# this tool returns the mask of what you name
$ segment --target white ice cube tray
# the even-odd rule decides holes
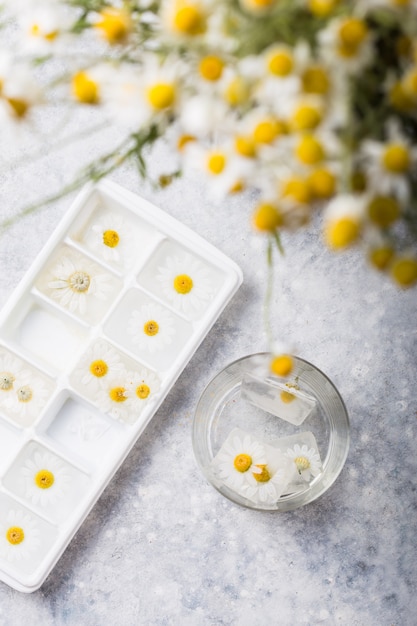
[[[243,280],[240,269],[227,257],[195,233],[153,205],[108,180],[85,186],[45,247],[0,314],[0,579],[18,590],[28,592],[38,589],[173,385],[182,370]],[[192,290],[183,295],[172,288],[175,275],[192,277]]]

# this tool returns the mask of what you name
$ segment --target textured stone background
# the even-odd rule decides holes
[[[246,281],[192,359],[156,415],[40,590],[26,596],[0,583],[0,626],[43,625],[185,626],[216,625],[259,626],[274,624],[281,626],[415,626],[417,610],[416,520],[417,340],[416,291],[401,292],[367,268],[356,252],[335,257],[322,249],[315,228],[284,239],[287,255],[277,264],[273,302],[275,337],[288,339],[297,354],[317,365],[335,382],[347,404],[352,426],[352,445],[345,468],[333,487],[318,501],[292,513],[278,514],[245,510],[224,499],[205,481],[194,460],[191,442],[192,417],[199,396],[209,379],[229,361],[266,348],[261,319],[265,277],[262,239],[251,233],[249,222],[250,195],[215,206],[197,179],[179,180],[162,192],[140,182],[134,166],[125,165],[111,178],[159,205],[233,258],[242,268]],[[45,139],[32,132],[19,149],[12,144],[1,146],[0,214],[2,218],[68,183],[79,167],[117,140],[117,131],[111,128],[58,150],[58,139],[81,130],[86,118],[70,117],[62,131],[60,107],[46,111],[40,121],[49,134]],[[0,305],[4,304],[55,228],[71,201],[72,195],[20,221],[0,237]],[[151,159],[151,172],[164,172],[169,162],[168,150],[162,145]],[[33,159],[30,155],[40,149],[43,156]]]

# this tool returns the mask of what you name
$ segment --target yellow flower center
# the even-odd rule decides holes
[[[391,273],[393,278],[398,285],[405,288],[410,287],[417,282],[417,259],[410,257],[403,257],[395,260],[394,261],[391,267]]]
[[[230,187],[229,192],[229,193],[233,194],[235,193],[239,193],[245,189],[245,185],[243,181],[239,179]]]
[[[218,175],[222,173],[226,165],[226,159],[223,154],[218,152],[214,152],[209,155],[207,161],[207,167],[210,173],[214,175]]]
[[[253,133],[253,138],[255,143],[268,144],[272,143],[280,134],[285,134],[286,130],[285,124],[276,120],[265,120],[258,123],[255,127]]]
[[[358,239],[360,232],[360,225],[358,221],[350,217],[345,217],[338,220],[330,221],[325,228],[325,239],[330,248],[335,250],[345,248],[353,243]]]
[[[294,130],[297,131],[313,130],[319,125],[322,120],[322,113],[318,108],[308,104],[302,104],[295,110],[291,118],[291,125]]]
[[[200,62],[199,67],[199,71],[201,75],[205,80],[212,81],[217,81],[221,76],[223,72],[224,64],[222,60],[218,57],[214,55],[210,55],[203,58]]]
[[[356,50],[364,41],[367,35],[368,31],[367,27],[364,21],[357,18],[348,18],[342,22],[339,31],[339,36],[342,46],[348,49]]]
[[[271,478],[271,476],[267,468],[267,465],[261,464],[259,464],[255,466],[261,470],[261,472],[259,473],[254,473],[252,474],[256,481],[261,483],[268,482]]]
[[[325,69],[318,65],[314,65],[307,68],[302,75],[302,85],[304,93],[311,94],[324,95],[328,93],[330,85],[329,77]]]
[[[292,402],[296,399],[296,397],[293,393],[283,390],[280,394],[281,401],[286,404],[288,404]]]
[[[318,17],[326,17],[331,14],[334,9],[338,3],[338,0],[308,0],[308,6],[311,12]]]
[[[100,378],[106,375],[108,371],[108,366],[104,360],[98,360],[94,361],[90,364],[90,368],[89,369],[91,374],[96,377]]]
[[[100,30],[103,37],[111,44],[115,44],[124,43],[132,28],[132,23],[130,15],[126,10],[110,7],[103,9],[100,13],[100,19],[95,26]]]
[[[148,320],[144,325],[144,333],[148,336],[155,336],[159,331],[159,326],[157,322],[153,320]]]
[[[370,220],[377,225],[383,228],[385,228],[389,226],[398,219],[400,212],[400,206],[398,202],[395,198],[387,196],[377,196],[372,200],[368,206],[368,212]]]
[[[147,93],[148,100],[152,107],[157,110],[163,110],[170,107],[174,104],[176,96],[176,91],[174,85],[170,83],[158,83],[148,88]]]
[[[15,378],[13,374],[9,372],[0,372],[0,390],[4,391],[8,391],[12,389]]]
[[[282,50],[271,54],[268,58],[267,63],[268,70],[275,76],[283,77],[287,76],[292,72],[294,65],[293,57],[289,51]]]
[[[414,64],[414,67],[407,72],[404,77],[403,82],[403,87],[406,94],[414,100],[417,96],[417,68]]]
[[[321,142],[312,135],[306,134],[300,140],[296,146],[295,153],[300,162],[307,165],[314,165],[322,161],[325,156],[325,151]]]
[[[80,71],[73,76],[72,81],[72,91],[75,98],[80,102],[86,104],[97,104],[99,101],[99,88],[97,83],[90,78],[86,72]]]
[[[410,156],[408,148],[405,145],[397,143],[391,143],[386,147],[382,156],[382,162],[387,171],[394,173],[404,173],[409,169],[410,163]]]
[[[412,88],[410,94],[406,82],[397,81],[393,85],[389,91],[389,100],[391,105],[396,109],[401,112],[408,112],[412,111],[415,106],[414,99],[412,95]],[[415,74],[415,93],[417,96],[417,71]]]
[[[12,112],[17,118],[22,119],[26,114],[29,109],[29,103],[23,99],[15,98],[5,98],[12,110]]]
[[[277,228],[282,225],[283,221],[282,215],[278,209],[278,208],[271,204],[267,203],[260,203],[257,207],[253,215],[253,224],[255,228],[261,231],[272,232]]]
[[[372,265],[378,270],[383,271],[388,268],[393,258],[394,254],[393,249],[389,246],[383,246],[372,249],[369,254],[369,260]]]
[[[293,358],[289,355],[283,354],[274,357],[270,363],[270,370],[274,375],[282,377],[286,377],[292,372],[294,365]]]
[[[230,80],[224,92],[224,97],[227,103],[232,107],[236,107],[245,103],[249,98],[250,92],[248,84],[240,77],[238,76]]]
[[[25,537],[25,535],[23,529],[19,527],[15,526],[9,528],[6,532],[6,538],[9,543],[13,545],[17,545],[23,542]]]
[[[81,270],[77,270],[72,274],[69,277],[67,281],[69,288],[73,291],[77,293],[83,293],[87,292],[90,286],[91,280],[90,276],[85,272]]]
[[[255,143],[251,137],[237,136],[234,143],[236,152],[240,155],[249,158],[255,157],[256,153],[256,147]]]
[[[174,282],[174,288],[177,293],[182,294],[188,294],[192,290],[193,286],[193,281],[191,277],[185,274],[182,274],[175,277]]]
[[[177,147],[178,151],[182,152],[187,144],[196,140],[196,137],[192,135],[186,134],[179,136],[177,143]]]
[[[243,473],[247,471],[248,471],[252,464],[252,460],[251,456],[245,453],[241,453],[236,456],[234,460],[234,466],[237,471]]]
[[[310,187],[308,181],[301,178],[293,177],[286,181],[283,186],[283,191],[282,193],[283,197],[289,198],[297,203],[304,204],[308,203],[310,201],[311,197]]]
[[[325,168],[318,168],[309,174],[308,181],[313,197],[317,199],[324,199],[332,197],[336,190],[336,178],[334,174]]]
[[[28,385],[26,385],[19,388],[16,393],[17,393],[18,401],[24,403],[30,402],[32,400],[33,396],[33,391],[31,387]]]
[[[35,476],[34,481],[37,486],[42,489],[48,489],[53,485],[55,481],[54,474],[48,470],[44,469],[38,471]]]
[[[310,466],[310,462],[307,458],[303,456],[299,456],[294,459],[298,472],[301,474],[301,472],[307,470]]]
[[[111,400],[117,403],[119,403],[123,402],[127,400],[126,390],[125,388],[120,386],[121,387],[115,387],[111,389],[110,388],[109,395]]]
[[[173,23],[174,29],[181,34],[193,36],[204,33],[206,29],[206,18],[197,4],[186,4],[180,3],[180,5],[174,16]]]
[[[136,394],[139,399],[146,399],[150,394],[150,390],[149,386],[143,383],[136,388]]]
[[[115,248],[119,244],[120,238],[119,234],[116,231],[112,230],[106,230],[103,234],[103,244],[111,248]]]

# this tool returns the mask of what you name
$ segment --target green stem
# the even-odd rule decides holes
[[[264,319],[264,327],[269,350],[271,350],[273,339],[271,324],[271,303],[273,291],[273,251],[272,238],[269,237],[266,251],[267,263],[267,278],[263,309]]]

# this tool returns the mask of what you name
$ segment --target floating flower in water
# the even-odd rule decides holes
[[[170,344],[175,333],[173,316],[164,308],[157,304],[148,304],[143,306],[138,310],[134,310],[129,318],[127,330],[132,337],[132,341],[140,349],[146,349],[151,353],[158,351]]]
[[[104,379],[108,376],[123,370],[123,365],[120,361],[120,356],[113,347],[104,341],[98,340],[86,351],[80,360],[74,372],[74,376],[84,385],[94,391],[99,389]]]
[[[53,278],[48,282],[48,286],[52,291],[52,298],[56,299],[63,306],[73,312],[77,312],[84,316],[88,310],[88,298],[96,298],[100,300],[106,300],[109,292],[111,288],[109,284],[109,277],[106,273],[101,273],[99,267],[82,256],[64,256],[56,265],[52,271]]]
[[[38,504],[43,507],[62,498],[67,491],[70,485],[70,476],[68,471],[64,464],[55,456],[47,452],[45,453],[35,452],[32,458],[27,459],[21,469],[21,478],[23,482],[26,497],[34,504]]]
[[[26,559],[37,549],[40,543],[39,534],[39,530],[35,521],[30,515],[18,510],[11,509],[5,517],[0,519],[0,556],[11,562]]]
[[[162,290],[164,295],[175,308],[186,313],[193,313],[200,310],[206,305],[210,297],[213,292],[213,288],[208,269],[198,260],[187,253],[182,256],[169,256],[164,265],[158,268],[157,279],[160,281]]]
[[[298,473],[304,480],[308,482],[311,476],[314,477],[320,473],[322,468],[320,457],[316,449],[310,448],[305,444],[301,446],[297,444],[292,448],[288,448],[285,456],[295,463],[295,468]]]
[[[244,495],[244,488],[248,483],[249,477],[251,472],[259,473],[259,466],[266,463],[266,453],[264,447],[249,434],[243,432],[236,429],[229,436],[213,460],[213,465],[218,476],[225,484],[234,490]]]
[[[133,239],[130,226],[125,220],[115,215],[104,215],[92,224],[87,233],[85,240],[87,245],[93,250],[97,252],[106,260],[116,262],[126,262],[131,256],[132,251]]]
[[[104,381],[101,389],[97,395],[97,404],[99,408],[116,420],[129,423],[132,421],[133,399],[133,392],[127,372],[124,371],[108,377]]]

